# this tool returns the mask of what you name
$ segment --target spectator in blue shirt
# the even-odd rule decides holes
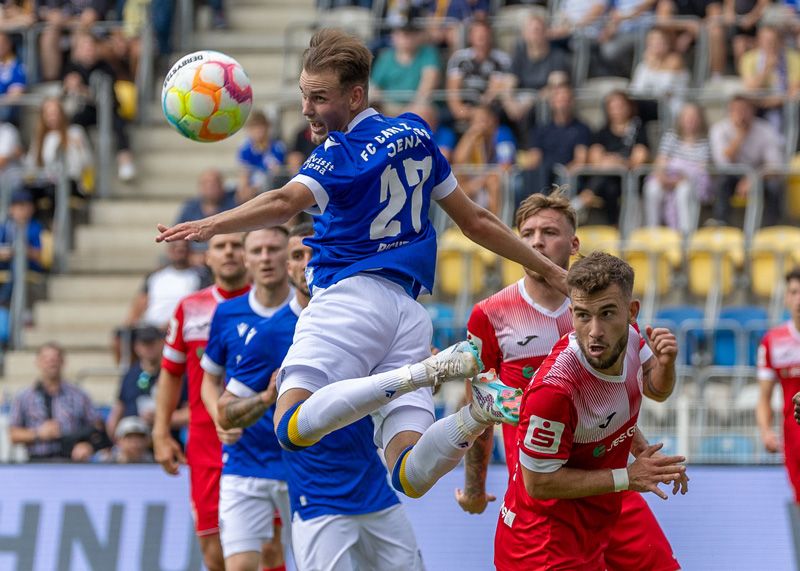
[[[519,166],[523,169],[523,187],[517,191],[516,205],[533,193],[539,192],[548,193],[555,180],[554,166],[559,164],[571,169],[585,165],[587,161],[588,151],[592,143],[592,133],[589,127],[576,118],[574,114],[574,94],[571,86],[562,84],[551,88],[549,94],[550,122],[533,128],[528,135],[528,150],[521,154]]]
[[[10,99],[17,98],[25,92],[27,82],[25,70],[23,65],[15,53],[15,48],[10,36],[6,33],[0,32],[0,96],[4,96]],[[12,122],[16,123],[19,114],[15,108],[10,106],[4,106],[0,108],[0,122]]]
[[[13,282],[12,270],[13,266],[14,244],[18,225],[27,225],[27,239],[28,277],[27,282],[34,287],[29,288],[28,302],[32,302],[43,294],[44,278],[46,270],[42,247],[42,239],[45,229],[39,221],[34,219],[35,207],[32,194],[26,190],[18,190],[13,193],[8,212],[8,218],[0,228],[0,295],[0,304],[6,305],[10,302]],[[39,283],[42,287],[37,288],[33,285]]]
[[[454,171],[468,196],[495,214],[499,214],[503,199],[502,193],[503,173],[509,170],[515,161],[516,145],[511,129],[504,125],[499,125],[498,117],[489,105],[480,105],[474,108],[469,127],[459,141],[453,153],[452,163]],[[459,171],[459,166],[467,167]]]
[[[238,159],[240,166],[239,193],[244,196],[254,196],[259,193],[275,186],[274,178],[284,165],[287,151],[282,141],[271,138],[271,123],[264,113],[257,110],[252,110],[245,126],[247,138],[238,153]]]

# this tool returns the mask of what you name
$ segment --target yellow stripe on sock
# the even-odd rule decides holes
[[[287,435],[291,443],[300,447],[308,447],[316,444],[319,440],[312,440],[304,439],[300,434],[298,427],[298,417],[299,413],[302,408],[301,404],[293,413],[289,420],[287,427]]]
[[[401,461],[399,472],[399,479],[405,493],[409,497],[413,499],[417,499],[423,496],[419,492],[418,494],[411,485],[407,478],[406,473],[406,463],[410,454],[410,449],[409,452],[404,455]]]

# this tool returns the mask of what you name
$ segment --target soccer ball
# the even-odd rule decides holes
[[[250,81],[242,67],[235,59],[216,51],[198,51],[180,58],[172,67],[165,77],[162,93],[162,109],[167,120],[179,133],[192,140],[203,142],[219,141],[232,135],[243,126],[252,106],[253,95]]]

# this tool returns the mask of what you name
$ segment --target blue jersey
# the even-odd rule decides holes
[[[413,297],[433,289],[436,255],[436,235],[428,215],[431,199],[440,200],[454,190],[457,184],[449,165],[439,150],[427,125],[415,114],[403,114],[396,118],[385,117],[368,108],[352,120],[346,133],[331,132],[325,142],[312,153],[293,180],[308,187],[316,198],[314,236],[305,241],[314,251],[306,272],[307,282],[315,288],[326,288],[357,273],[373,273],[398,283]]]
[[[208,343],[200,364],[206,372],[217,375],[227,374],[226,382],[236,371],[237,361],[242,353],[244,345],[249,342],[254,334],[252,328],[256,322],[270,318],[288,304],[290,299],[294,299],[294,291],[290,291],[290,297],[278,308],[266,308],[255,299],[255,290],[251,289],[249,293],[219,304],[212,319]],[[223,445],[223,474],[231,474],[239,476],[286,480],[286,474],[282,459],[282,450],[274,434],[273,423],[274,406],[252,426],[245,428],[240,439],[234,445]]]
[[[358,515],[376,512],[398,504],[399,500],[388,484],[386,469],[378,456],[373,440],[372,418],[366,417],[357,422],[331,433],[314,445],[299,451],[285,453],[284,460],[288,475],[289,492],[292,511],[305,520],[324,515]],[[228,385],[228,391],[244,398],[265,390],[273,372],[279,368],[292,342],[301,306],[294,301],[270,318],[259,322],[253,328],[256,332],[244,348],[244,353]]]

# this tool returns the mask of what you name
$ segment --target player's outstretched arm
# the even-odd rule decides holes
[[[461,188],[457,189],[438,202],[469,239],[499,255],[521,264],[544,277],[551,285],[566,295],[566,271],[526,244],[520,239],[500,220],[489,211],[481,207],[468,198]]]
[[[168,474],[177,475],[179,463],[185,463],[185,458],[180,446],[172,437],[170,433],[170,426],[172,414],[177,407],[180,396],[182,381],[181,377],[177,376],[162,368],[159,375],[154,424],[152,435],[155,460],[159,463]]]
[[[262,228],[276,226],[284,223],[300,212],[314,205],[315,200],[311,192],[305,185],[295,182],[290,182],[281,188],[265,192],[233,209],[200,220],[185,222],[170,227],[160,224],[156,225],[160,235],[156,236],[156,242],[184,240],[206,241],[215,235],[256,230]]]
[[[476,440],[465,456],[465,485],[464,490],[456,489],[455,494],[456,501],[465,512],[476,514],[484,513],[488,503],[497,500],[494,495],[486,493],[486,478],[493,444],[494,426],[489,426]]]
[[[653,352],[653,357],[643,364],[643,389],[644,395],[658,402],[663,402],[672,394],[675,382],[675,362],[677,358],[678,348],[676,337],[671,331],[665,328],[653,328],[648,326],[646,330],[650,346]]]
[[[530,496],[536,499],[573,499],[627,490],[642,492],[653,492],[663,499],[667,499],[667,495],[657,486],[661,483],[671,483],[680,479],[686,468],[681,464],[686,459],[682,456],[653,456],[663,445],[657,444],[642,451],[634,463],[627,467],[616,470],[603,469],[597,470],[584,470],[562,467],[552,472],[535,472],[523,466],[522,471],[526,490]]]

